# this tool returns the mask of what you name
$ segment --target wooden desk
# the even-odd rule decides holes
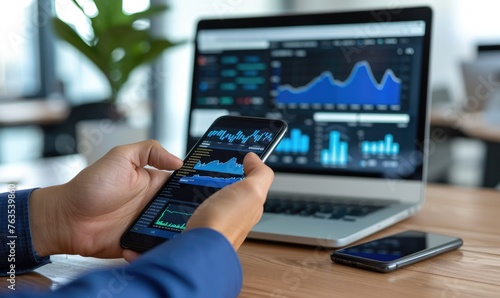
[[[66,101],[57,99],[52,100],[42,99],[35,99],[31,100],[26,100],[2,103],[0,103],[0,126],[38,125],[56,124],[65,120],[69,114],[69,108]]]
[[[408,229],[416,229],[458,236],[464,240],[464,246],[459,249],[387,274],[377,273],[330,263],[329,250],[319,247],[303,246],[246,240],[239,252],[244,274],[244,285],[240,297],[497,297],[500,292],[500,221],[498,217],[500,213],[500,192],[495,190],[458,188],[437,185],[433,185],[428,188],[427,200],[421,212],[411,218],[366,239],[367,240]],[[30,287],[47,289],[64,283],[85,271],[82,258],[65,260],[60,258],[56,262],[44,267],[65,268],[57,278],[34,273],[17,277],[17,288]],[[98,260],[90,258],[87,263],[95,268],[111,264],[124,263],[119,260]],[[6,284],[3,278],[0,282],[0,290],[5,289]]]
[[[500,126],[488,125],[485,120],[484,113],[481,112],[469,113],[457,111],[439,110],[433,110],[431,113],[431,125],[441,127],[447,127],[461,131],[465,135],[470,137],[492,142],[496,142],[500,143]]]
[[[368,238],[363,241],[376,238],[408,229],[416,229],[458,236],[464,240],[464,245],[460,249],[387,274],[377,273],[335,264],[329,261],[328,251],[317,248],[250,242],[245,243],[240,252],[244,270],[245,281],[241,297],[497,297],[500,292],[500,221],[497,216],[500,212],[500,192],[493,190],[478,190],[434,185],[428,188],[427,200],[422,211],[413,217]]]

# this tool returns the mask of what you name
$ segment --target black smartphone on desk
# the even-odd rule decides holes
[[[264,162],[284,135],[287,129],[287,123],[281,120],[251,117],[229,116],[223,116],[216,119],[188,154],[182,167],[171,174],[169,178],[123,235],[120,242],[122,247],[141,252],[146,251],[161,243],[178,235],[184,230],[188,220],[196,208],[207,198],[220,189],[244,178],[243,159],[248,152],[255,152]]]
[[[336,263],[381,272],[389,272],[408,265],[460,247],[464,242],[459,238],[450,236],[435,234],[419,231],[410,230],[364,243],[337,250],[331,253],[331,260]]]

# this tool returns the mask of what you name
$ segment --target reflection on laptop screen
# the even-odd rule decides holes
[[[276,26],[248,28],[199,28],[196,41],[197,45],[189,130],[189,149],[202,134],[210,122],[218,116],[228,114],[281,118],[289,123],[289,131],[267,162],[276,171],[376,177],[391,175],[409,179],[422,179],[421,161],[422,157],[423,124],[425,105],[422,101],[421,87],[422,73],[423,45],[426,23],[420,20],[398,22]]]

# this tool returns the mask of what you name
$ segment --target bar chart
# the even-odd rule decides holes
[[[168,228],[174,230],[181,231],[185,229],[186,223],[193,213],[194,211],[194,207],[172,203],[169,203],[161,215],[157,219],[154,224],[160,226]]]
[[[237,141],[243,144],[247,142],[250,138],[254,142],[270,142],[273,137],[273,132],[261,132],[261,130],[254,130],[252,134],[248,135],[243,131],[241,130],[234,134],[227,131],[223,129],[219,130],[215,129],[207,133],[207,140],[213,140],[226,141],[230,143],[237,142]]]
[[[399,144],[394,142],[394,138],[392,134],[385,134],[384,140],[374,141],[363,141],[361,144],[361,150],[363,155],[375,155],[394,156],[398,155],[400,147]]]
[[[277,147],[276,146],[275,152],[280,153],[285,153],[306,154],[309,152],[310,142],[310,136],[303,134],[301,130],[295,128],[290,131],[290,137],[283,138]]]
[[[323,149],[321,151],[320,161],[322,165],[327,166],[346,166],[349,160],[348,151],[348,143],[344,141],[341,141],[341,135],[339,131],[331,131],[329,134],[329,148]]]

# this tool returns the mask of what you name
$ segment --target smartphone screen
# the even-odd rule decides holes
[[[243,159],[248,152],[255,152],[264,162],[283,136],[287,128],[286,123],[280,120],[273,120],[261,118],[224,116],[216,120],[188,154],[182,167],[174,172],[133,224],[129,228],[122,237],[121,246],[138,251],[144,251],[180,234],[185,228],[187,222],[194,211],[204,200],[220,189],[244,178]]]
[[[460,238],[417,231],[408,231],[349,247],[332,252],[331,257],[333,262],[377,271],[386,272],[391,271],[450,250],[455,249],[461,246],[463,242]]]

